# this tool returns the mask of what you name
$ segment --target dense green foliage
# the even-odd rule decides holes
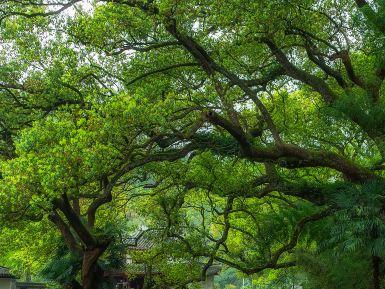
[[[127,255],[145,267],[145,288],[195,287],[214,263],[224,266],[217,285],[223,288],[315,288],[384,288],[385,228],[385,100],[383,83],[385,76],[385,1],[345,0],[262,0],[258,1],[186,0],[8,0],[0,2],[0,264],[11,266],[21,276],[35,275],[60,287],[94,289],[111,286],[103,275],[112,270],[129,270]],[[131,251],[129,237],[140,232],[136,241],[147,240],[152,247],[144,251]]]

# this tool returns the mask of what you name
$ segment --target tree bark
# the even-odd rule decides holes
[[[97,262],[99,258],[104,252],[107,248],[109,244],[107,241],[106,243],[90,248],[86,248],[84,252],[83,259],[81,279],[82,279],[82,285],[83,289],[98,289],[101,282],[103,278],[103,273],[104,273],[102,269]]]
[[[380,289],[380,283],[381,279],[380,274],[380,268],[381,258],[377,256],[373,255],[372,258],[372,265],[373,273],[372,277],[373,277],[372,281],[373,289]]]

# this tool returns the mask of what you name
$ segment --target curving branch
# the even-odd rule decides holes
[[[95,223],[95,218],[97,210],[103,205],[112,201],[112,188],[109,184],[108,178],[107,177],[102,180],[103,194],[94,200],[90,205],[87,211],[87,218],[88,226],[89,228],[93,228]]]
[[[72,252],[77,252],[77,253],[81,252],[81,246],[79,245],[71,231],[70,227],[65,223],[59,214],[56,210],[53,210],[49,216],[48,215],[49,220],[53,222],[60,231],[69,248]]]
[[[260,78],[247,80],[244,80],[245,85],[250,86],[248,87],[260,86],[265,87],[269,84],[268,83],[273,81],[277,79],[278,77],[286,75],[285,70],[282,66],[279,65],[274,67]],[[231,84],[236,85],[236,82]]]
[[[57,15],[71,7],[75,4],[80,2],[83,0],[71,0],[70,2],[64,3],[59,2],[51,5],[44,5],[33,2],[28,3],[27,5],[49,6],[61,6],[61,7],[55,10],[44,12],[34,12],[30,13],[18,11],[12,11],[0,10],[0,11],[3,15],[0,18],[0,22],[9,17],[14,16],[19,16],[27,18],[43,17],[54,16],[52,15]]]
[[[366,0],[355,0],[355,2],[360,11],[361,11],[368,22],[370,24],[375,28],[381,33],[384,34],[385,32],[385,20],[382,15],[374,10]]]
[[[241,271],[246,274],[254,274],[262,271],[266,269],[278,269],[291,267],[296,265],[296,261],[279,262],[279,260],[283,254],[288,252],[296,246],[301,233],[303,230],[306,224],[320,220],[326,217],[332,213],[332,210],[328,209],[316,213],[305,217],[300,220],[296,225],[291,236],[289,241],[285,244],[276,250],[271,255],[270,261],[262,265],[252,266],[246,266],[220,256],[215,256],[214,259],[219,262],[226,264],[235,268]]]
[[[189,67],[198,66],[198,64],[196,63],[182,63],[180,64],[176,64],[165,67],[147,72],[125,83],[128,86],[134,84],[134,83],[147,77],[152,75],[165,72],[171,70],[184,67]]]
[[[120,47],[116,48],[111,51],[106,51],[106,55],[111,56],[118,55],[126,51],[130,51],[131,50],[141,52],[147,52],[152,50],[171,46],[175,46],[179,44],[177,41],[166,41],[164,42],[154,43],[150,44],[146,43],[127,43],[124,45]],[[101,48],[104,50],[106,49]]]
[[[272,53],[276,59],[285,69],[287,75],[308,85],[316,91],[321,94],[324,99],[326,103],[330,104],[334,102],[337,98],[335,94],[324,81],[320,78],[300,69],[290,62],[289,60],[282,50],[270,39],[266,38],[262,38],[261,41],[267,45]]]
[[[86,247],[94,247],[97,243],[97,241],[83,223],[80,217],[76,213],[73,209],[69,201],[66,193],[64,193],[60,199],[55,200],[54,204],[64,215],[68,221],[69,225],[73,228],[77,235]]]
[[[370,179],[374,179],[378,178],[375,173],[352,162],[344,157],[332,152],[327,151],[306,149],[292,144],[286,144],[282,143],[276,146],[263,148],[252,145],[242,130],[214,112],[210,112],[206,114],[207,116],[207,120],[211,123],[219,126],[226,130],[241,146],[244,157],[252,161],[272,163],[278,164],[279,166],[291,169],[306,167],[327,167],[343,173],[345,177],[354,182],[364,182]]]

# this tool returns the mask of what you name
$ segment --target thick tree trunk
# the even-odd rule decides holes
[[[380,268],[381,258],[373,255],[372,258],[372,271],[373,269],[372,278],[373,276],[372,283],[373,289],[380,289]]]
[[[98,289],[100,284],[103,279],[103,269],[99,266],[97,262],[99,258],[104,252],[107,248],[109,244],[103,244],[92,248],[87,248],[84,253],[81,278],[82,278],[82,285],[83,289]]]

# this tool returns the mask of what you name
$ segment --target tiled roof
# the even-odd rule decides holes
[[[0,273],[8,273],[9,272],[9,268],[1,266],[0,267]]]
[[[44,289],[45,287],[46,286],[42,283],[28,282],[16,282],[16,287],[19,288],[37,289]]]
[[[146,271],[146,269],[145,264],[135,263],[131,264],[130,263],[127,267],[127,273],[135,275],[144,275]]]
[[[107,270],[109,271],[105,271],[104,274],[105,277],[115,277],[126,278],[128,277],[126,272],[121,270]]]
[[[0,273],[0,279],[15,279],[17,278],[13,275],[8,273]]]
[[[129,238],[127,238],[126,243],[129,249],[134,250],[147,250],[151,248],[154,244],[153,241],[149,240],[148,238],[144,237],[143,232],[138,232],[133,236]]]
[[[16,279],[16,277],[10,273],[8,268],[0,266],[0,278],[3,279]]]

